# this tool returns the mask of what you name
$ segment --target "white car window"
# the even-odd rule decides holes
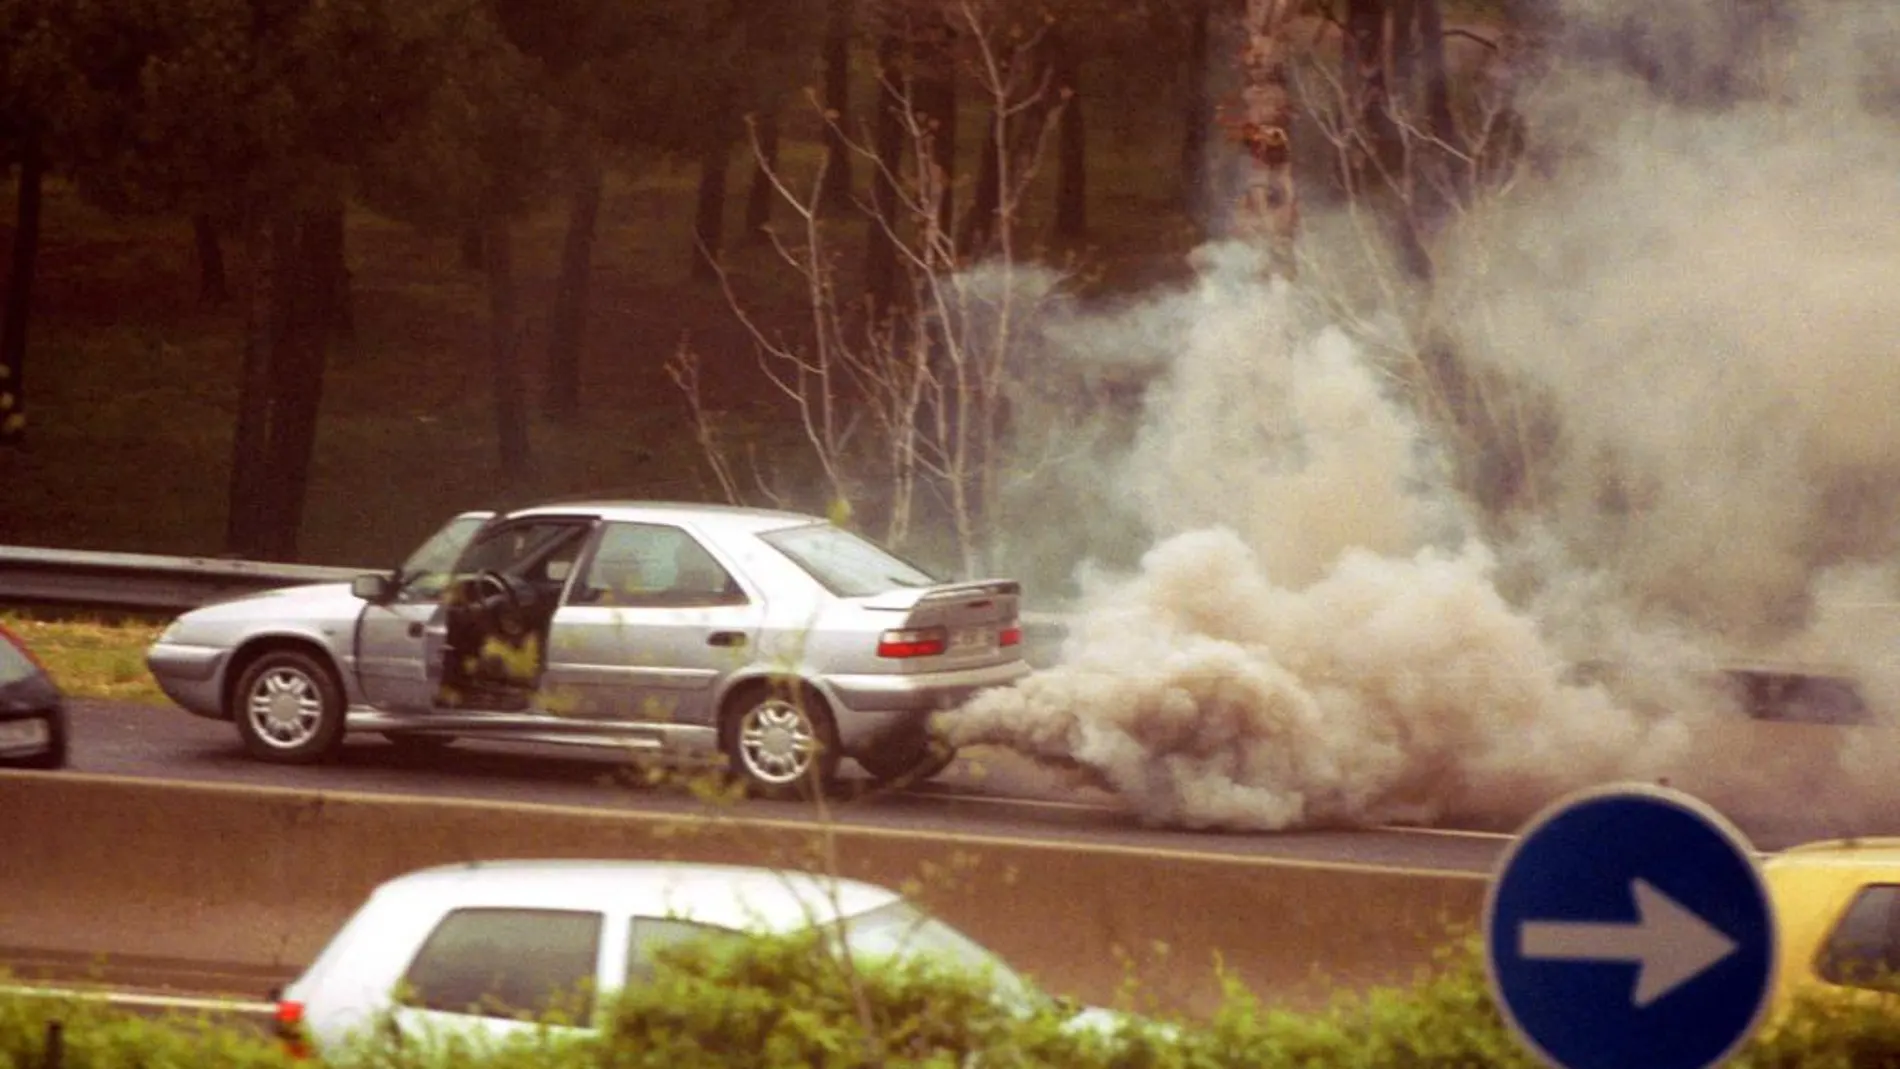
[[[637,917],[632,919],[629,931],[626,983],[630,986],[651,980],[655,973],[655,957],[667,948],[697,941],[738,941],[744,938],[743,934],[730,929],[667,917]]]
[[[402,979],[406,1004],[440,1012],[492,1017],[537,1017],[559,1010],[578,1020],[590,1005],[597,972],[603,915],[597,912],[535,909],[473,908],[450,911],[432,932]]]

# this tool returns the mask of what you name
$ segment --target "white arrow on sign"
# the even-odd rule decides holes
[[[1714,966],[1738,948],[1736,941],[1640,877],[1630,885],[1638,916],[1636,923],[1553,921],[1525,921],[1520,928],[1520,955],[1528,959],[1586,962],[1634,963],[1639,967],[1632,1000],[1637,1008],[1645,1007]]]

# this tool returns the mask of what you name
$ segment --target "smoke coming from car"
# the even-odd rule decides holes
[[[1735,743],[1740,710],[1721,664],[1797,660],[1854,674],[1876,710],[1900,695],[1895,648],[1900,584],[1890,563],[1900,551],[1900,321],[1892,306],[1900,285],[1900,95],[1879,61],[1900,38],[1893,4],[1641,5],[1639,22],[1623,21],[1625,0],[1601,0],[1569,9],[1577,51],[1520,101],[1537,157],[1517,186],[1450,223],[1440,238],[1436,297],[1450,347],[1482,385],[1480,431],[1432,415],[1388,316],[1312,284],[1269,286],[1242,249],[1202,249],[1192,284],[1109,310],[1071,314],[1046,324],[1051,359],[1078,367],[1153,366],[1133,430],[1083,468],[1104,518],[1082,569],[1073,627],[1057,664],[943,718],[955,742],[1008,746],[1115,792],[1148,819],[1177,825],[1267,829],[1521,812],[1565,788],[1616,778],[1674,779],[1721,799],[1806,790],[1808,803],[1841,810],[1889,801],[1892,768],[1857,751],[1822,778]],[[1513,464],[1515,495],[1479,506],[1470,495],[1473,432]],[[1744,69],[1735,52],[1709,44],[1738,37],[1782,58]],[[1309,245],[1351,233],[1316,215]]]

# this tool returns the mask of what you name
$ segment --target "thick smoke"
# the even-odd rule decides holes
[[[1508,516],[1479,519],[1452,474],[1464,443],[1423,417],[1399,370],[1316,312],[1316,295],[1262,282],[1244,250],[1203,249],[1193,285],[1096,317],[1070,317],[1048,329],[1053,358],[1084,365],[1161,359],[1134,432],[1115,455],[1093,457],[1094,493],[1149,546],[1133,566],[1084,561],[1075,626],[1058,664],[944,718],[956,742],[1000,744],[1081,773],[1159,823],[1265,829],[1521,811],[1562,789],[1607,779],[1678,777],[1721,794],[1812,789],[1812,770],[1755,768],[1724,780],[1724,747],[1742,715],[1717,666],[1798,661],[1856,675],[1876,708],[1900,695],[1892,641],[1900,636],[1900,583],[1891,565],[1900,541],[1900,325],[1900,134],[1879,65],[1895,38],[1891,5],[1694,2],[1674,5],[1593,4],[1568,12],[1578,55],[1522,104],[1541,168],[1442,234],[1438,296],[1454,352],[1524,412],[1523,490]],[[1892,762],[1849,760],[1809,802],[1845,807]],[[1729,37],[1748,42],[1753,61],[1704,46]]]

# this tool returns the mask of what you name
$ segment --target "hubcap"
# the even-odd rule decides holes
[[[787,785],[809,775],[819,749],[819,741],[810,719],[802,709],[790,702],[775,699],[760,704],[747,713],[740,726],[740,756],[748,772],[764,782]]]
[[[268,745],[288,749],[307,743],[316,733],[323,714],[321,695],[315,682],[301,671],[283,668],[264,673],[254,686],[248,701],[248,714],[258,737]]]

